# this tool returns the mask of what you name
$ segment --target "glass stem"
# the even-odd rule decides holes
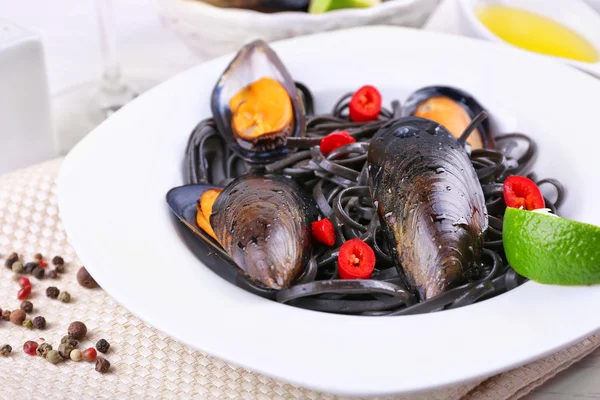
[[[111,0],[95,0],[97,13],[100,38],[100,49],[103,62],[102,85],[105,90],[115,92],[122,90],[121,69],[117,53],[116,37],[114,16],[112,8]]]

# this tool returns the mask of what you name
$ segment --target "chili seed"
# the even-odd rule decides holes
[[[36,355],[36,352],[38,345],[36,342],[32,341],[28,341],[23,345],[23,349],[26,354],[31,355]]]
[[[23,322],[23,324],[22,325],[28,329],[32,329],[33,327],[33,323],[30,318],[26,318]]]
[[[43,342],[45,343],[40,344],[36,350],[37,355],[41,357],[46,358],[47,354],[52,350],[52,346],[48,343]]]
[[[10,314],[10,321],[16,325],[22,325],[26,317],[25,311],[18,309],[13,311]]]
[[[63,359],[68,359],[70,355],[71,351],[75,350],[74,349],[73,347],[66,343],[61,343],[59,346],[58,351],[60,355]]]
[[[79,349],[75,349],[71,351],[70,356],[71,360],[78,362],[82,360],[82,354],[80,350]]]
[[[95,370],[101,373],[103,373],[107,372],[110,368],[110,362],[102,357],[98,357],[96,361]]]
[[[56,299],[59,295],[60,292],[58,288],[54,287],[51,286],[46,289],[46,293],[47,297],[54,299]]]
[[[85,361],[92,361],[96,360],[97,354],[96,350],[93,348],[91,347],[87,349],[82,351],[82,359]]]
[[[24,265],[24,272],[28,274],[32,274],[33,272],[38,266],[35,262],[29,262]]]
[[[10,319],[11,311],[9,310],[4,310],[2,313],[2,319],[6,321],[9,321]]]
[[[106,353],[110,347],[110,346],[109,342],[104,339],[100,339],[96,344],[96,349],[102,353]]]
[[[85,324],[84,323],[79,321],[75,321],[70,324],[68,328],[68,335],[73,338],[77,340],[81,340],[86,337],[87,332],[87,328]]]
[[[45,329],[46,327],[46,321],[44,317],[42,316],[38,316],[34,318],[33,322],[33,326],[37,329]]]
[[[47,359],[50,363],[55,364],[59,363],[62,359],[58,351],[54,350],[50,350],[47,354],[46,357],[46,361]]]
[[[77,280],[80,285],[87,288],[94,288],[99,287],[97,283],[94,279],[89,273],[86,269],[85,267],[81,267],[78,272],[77,275]]]
[[[12,271],[17,274],[20,274],[24,272],[24,266],[22,262],[20,261],[15,261],[12,265]]]
[[[31,313],[33,310],[33,305],[30,301],[26,300],[21,303],[20,308],[22,310],[26,313]]]
[[[52,264],[56,266],[60,265],[64,265],[64,259],[60,256],[55,256],[52,260]]]
[[[68,344],[72,347],[75,348],[77,347],[79,342],[75,339],[70,336],[66,335],[67,336],[63,336],[61,340],[61,344],[64,343]]]
[[[37,266],[33,269],[32,274],[38,279],[43,279],[43,278],[45,274],[45,270],[41,266]]]
[[[58,273],[57,273],[56,269],[55,269],[48,271],[48,278],[52,279],[56,279],[58,277]]]
[[[5,344],[1,346],[0,347],[0,355],[4,357],[6,357],[12,352],[12,348],[10,345],[6,344]]]
[[[69,303],[71,299],[71,297],[69,293],[65,291],[63,292],[61,292],[58,296],[58,300],[65,303]]]

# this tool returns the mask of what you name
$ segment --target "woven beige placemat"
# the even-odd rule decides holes
[[[61,254],[68,263],[65,273],[55,280],[30,278],[33,285],[31,300],[35,307],[31,316],[43,315],[48,322],[47,329],[39,331],[24,328],[5,321],[0,321],[0,345],[8,342],[14,349],[10,357],[0,357],[0,399],[126,398],[293,399],[335,399],[339,397],[305,389],[240,368],[187,347],[144,323],[117,303],[101,289],[84,289],[77,284],[75,276],[80,264],[74,251],[68,244],[58,214],[54,183],[62,159],[57,159],[0,177],[0,258],[13,251],[24,254],[29,261],[37,251],[49,257]],[[480,399],[500,400],[520,397],[591,352],[600,345],[600,339],[597,335],[547,358],[491,378],[480,384],[475,383],[397,399],[423,400]],[[88,338],[81,346],[92,346],[102,337],[112,343],[106,358],[112,363],[111,372],[103,375],[95,371],[93,363],[68,361],[54,366],[41,358],[26,355],[22,350],[24,341],[43,338],[56,348],[70,323],[76,320],[84,321],[89,329]],[[0,269],[0,308],[12,310],[18,308],[20,303],[16,298],[18,284],[12,279],[13,273],[4,267],[2,258]],[[72,299],[68,305],[45,297],[45,290],[49,285],[70,292]]]

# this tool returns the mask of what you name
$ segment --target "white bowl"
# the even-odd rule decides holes
[[[207,59],[238,50],[244,44],[255,39],[270,41],[326,31],[368,25],[396,25],[410,27],[421,27],[440,1],[438,0],[391,0],[370,8],[339,10],[316,15],[302,12],[284,12],[269,14],[248,10],[219,8],[197,0],[156,0],[159,12],[164,20],[182,39],[188,46],[203,57]]]
[[[582,339],[600,328],[600,315],[594,305],[600,304],[600,285],[585,287],[550,286],[528,282],[507,293],[467,307],[435,313],[393,317],[367,317],[326,314],[283,305],[252,294],[228,282],[200,262],[185,239],[194,239],[171,214],[164,198],[168,190],[184,183],[183,162],[188,135],[200,120],[210,116],[210,95],[215,83],[232,58],[232,54],[201,65],[163,83],[132,101],[83,139],[65,159],[58,181],[58,198],[61,217],[71,244],[88,270],[109,294],[151,325],[189,345],[239,365],[288,381],[323,391],[353,395],[378,395],[421,391],[486,377],[529,362]],[[371,27],[300,37],[272,45],[293,77],[313,90],[317,111],[329,110],[341,94],[367,83],[380,87],[386,105],[393,99],[404,99],[416,89],[428,85],[452,85],[470,92],[490,111],[501,132],[522,131],[538,141],[539,156],[534,169],[540,177],[554,177],[562,181],[570,192],[560,212],[567,217],[600,225],[598,174],[595,162],[600,146],[600,135],[595,133],[597,105],[594,101],[600,91],[600,81],[560,64],[503,46],[477,40],[410,29]],[[351,68],[309,68],[317,63],[328,66],[351,65]],[[366,49],[361,57],[355,57],[355,48]]]
[[[543,0],[457,0],[459,7],[462,33],[469,36],[508,44],[493,33],[479,20],[475,13],[476,8],[482,5],[496,3],[519,8],[547,17],[571,29],[589,41],[600,54],[600,15],[586,3],[581,0]],[[582,70],[600,79],[600,62],[594,63],[587,63],[554,56],[540,55],[546,57],[565,62]]]

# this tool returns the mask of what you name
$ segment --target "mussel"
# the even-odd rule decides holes
[[[471,95],[461,90],[452,87],[442,86],[429,86],[418,90],[409,96],[405,105],[405,114],[430,119],[442,125],[457,138],[459,137],[473,119],[484,110],[478,101]],[[468,142],[472,149],[487,148],[494,148],[495,129],[488,118],[470,135]]]
[[[309,0],[202,0],[205,2],[219,7],[228,8],[237,8],[248,9],[268,13],[286,11],[308,11]]]
[[[211,96],[211,109],[218,129],[234,152],[250,163],[268,163],[283,157],[289,152],[286,143],[288,137],[304,136],[306,130],[305,111],[301,97],[291,76],[273,50],[261,39],[245,45],[239,52],[216,83]]]
[[[247,174],[236,179],[224,189],[213,204],[210,222],[218,241],[239,267],[252,279],[269,288],[280,289],[289,287],[293,280],[301,275],[310,257],[312,248],[311,224],[319,215],[313,199],[299,184],[287,177],[276,175]]]
[[[476,174],[462,143],[440,124],[427,119],[416,117],[404,117],[390,122],[381,128],[372,139],[368,154],[369,185],[374,205],[377,210],[385,238],[389,244],[396,266],[403,275],[407,285],[422,299],[429,299],[465,282],[475,275],[482,250],[484,235],[488,225],[487,213],[483,193]]]

